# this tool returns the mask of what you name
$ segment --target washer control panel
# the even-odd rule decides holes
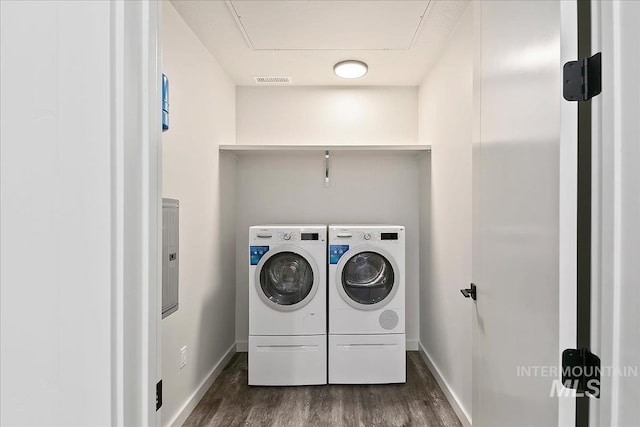
[[[326,228],[322,226],[295,227],[275,226],[251,226],[249,232],[249,239],[250,245],[322,245],[326,244],[327,234]]]

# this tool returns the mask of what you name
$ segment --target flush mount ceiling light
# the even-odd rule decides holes
[[[334,73],[339,77],[347,79],[353,79],[362,77],[367,73],[368,69],[367,64],[361,61],[355,60],[346,60],[335,64],[334,68]]]

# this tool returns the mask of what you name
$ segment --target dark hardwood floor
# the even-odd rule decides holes
[[[247,385],[247,353],[237,353],[223,371],[185,422],[185,426],[383,426],[461,426],[460,422],[417,351],[407,352],[407,383],[395,385],[342,385],[283,387],[256,387]]]

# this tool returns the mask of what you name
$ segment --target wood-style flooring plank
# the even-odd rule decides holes
[[[375,426],[394,427],[411,426],[456,427],[461,425],[457,417],[434,378],[417,352],[407,352],[407,384],[375,385],[340,385],[285,387],[256,387],[247,385],[247,353],[239,353],[234,356],[185,422],[185,427],[248,426],[281,427],[344,426]]]

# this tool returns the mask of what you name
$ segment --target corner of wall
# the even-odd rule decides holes
[[[450,385],[445,379],[440,371],[431,358],[421,342],[419,344],[419,352],[423,360],[436,380],[436,381],[444,393],[446,397],[463,426],[468,427],[472,426],[471,416],[464,406],[460,399]]]
[[[235,158],[219,152],[219,144],[235,143],[235,85],[182,18],[170,2],[163,2],[163,28],[162,33],[163,71],[170,78],[171,128],[163,134],[163,196],[180,199],[180,223],[179,310],[162,320],[162,333],[163,425],[184,421],[235,351]],[[180,368],[180,352],[183,347],[187,347],[187,365]]]
[[[419,141],[432,147],[427,166],[423,167],[421,189],[420,235],[421,239],[420,302],[420,337],[421,353],[462,421],[468,420],[472,402],[471,368],[472,362],[472,330],[471,305],[460,297],[458,290],[467,285],[471,278],[471,200],[472,178],[471,162],[473,109],[473,7],[468,7],[448,40],[442,53],[419,87]]]

